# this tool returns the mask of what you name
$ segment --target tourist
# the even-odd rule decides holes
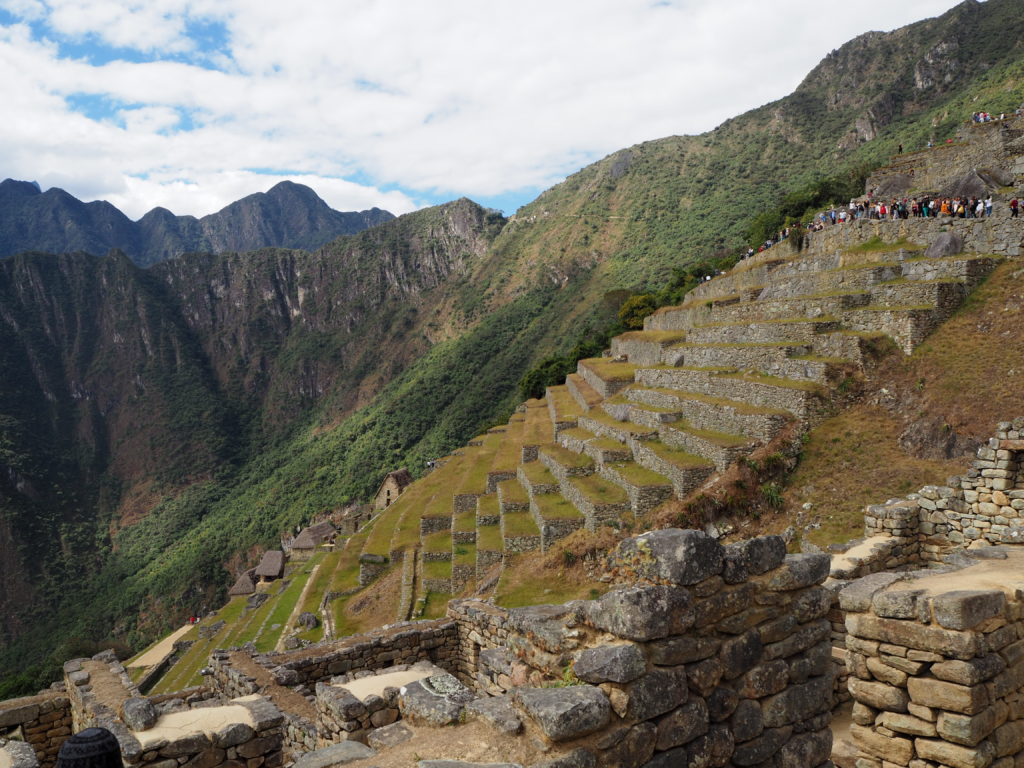
[[[993,199],[991,194],[989,194],[984,201],[985,216],[989,218],[992,214],[993,208]]]
[[[89,727],[68,738],[60,748],[54,768],[122,768],[123,765],[119,743],[110,731],[101,727]]]
[[[1012,219],[1018,217],[1018,211],[1019,203],[1018,199],[1014,197],[1014,198],[1010,200],[1009,205]]]

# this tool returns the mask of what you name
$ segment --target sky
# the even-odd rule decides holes
[[[865,31],[893,29],[947,11],[955,0],[858,0],[855,11],[810,0],[475,0],[304,0],[294,5],[276,0],[0,0],[0,176],[61,187],[82,200],[107,199],[135,220],[157,205],[178,214],[205,215],[285,179],[307,184],[337,210],[360,210],[377,206],[398,214],[465,196],[509,214],[567,175],[623,147],[669,135],[702,133],[735,115],[787,95],[827,53]]]

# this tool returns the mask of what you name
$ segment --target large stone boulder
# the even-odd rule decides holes
[[[514,700],[523,712],[536,722],[546,736],[552,741],[558,742],[579,738],[602,728],[608,723],[611,713],[610,703],[602,690],[593,686],[581,685],[561,688],[539,689],[526,688],[517,690],[514,694]]]
[[[412,725],[421,725],[439,727],[459,722],[463,717],[463,708],[477,697],[453,676],[447,673],[443,673],[409,683],[402,688],[398,698],[398,706],[403,718]]]

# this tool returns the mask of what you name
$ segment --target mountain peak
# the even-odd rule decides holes
[[[0,183],[0,196],[12,196],[29,197],[41,194],[41,188],[37,181],[24,181],[8,178]]]

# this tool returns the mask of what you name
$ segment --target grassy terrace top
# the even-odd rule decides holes
[[[753,372],[722,373],[720,378],[739,380],[787,389],[816,393],[825,393],[825,389],[822,385],[816,382],[805,380],[787,379]]]
[[[510,423],[503,440],[496,452],[490,470],[492,472],[514,472],[521,458],[521,451],[528,428],[526,418],[519,421]]]
[[[561,385],[547,388],[547,398],[554,410],[556,421],[575,421],[582,412],[582,409],[576,401],[571,395],[565,385]]]
[[[640,435],[647,435],[656,433],[657,429],[650,427],[639,425],[626,421],[619,421],[605,411],[599,410],[594,410],[587,414],[587,418],[609,427],[617,431]]]
[[[702,467],[712,467],[713,463],[704,458],[670,446],[656,440],[643,442],[644,447],[648,448],[660,458],[667,463],[682,469]]]
[[[502,529],[504,537],[539,536],[540,531],[530,512],[526,511],[518,511],[516,512],[509,512],[502,516]]]
[[[670,481],[662,475],[633,462],[621,462],[607,465],[627,483],[637,487],[655,487],[671,485]]]
[[[563,467],[572,468],[585,469],[594,467],[594,463],[593,459],[586,455],[573,452],[557,444],[549,444],[541,447],[541,452]]]
[[[528,496],[525,490],[516,478],[500,482],[498,485],[498,491],[502,500],[507,502],[518,503],[526,503],[528,500]]]
[[[482,495],[477,498],[477,506],[475,514],[480,517],[487,516],[497,517],[500,512],[497,494],[493,494]],[[505,482],[516,482],[511,480]]]
[[[741,435],[731,434],[713,430],[701,429],[692,425],[685,420],[681,420],[668,426],[673,429],[677,429],[688,433],[705,440],[722,448],[736,447],[750,443],[749,439]]]
[[[648,342],[666,344],[682,341],[686,336],[686,332],[679,330],[658,331],[653,330],[651,331],[631,331],[620,334],[617,338],[626,341],[631,341]]]
[[[582,494],[592,502],[599,504],[623,503],[629,500],[626,492],[621,486],[598,475],[590,475],[588,476],[570,477],[569,482],[582,492]]]
[[[482,495],[486,490],[488,473],[494,461],[495,453],[491,451],[482,451],[471,459],[466,472],[456,487],[454,493],[458,495]]]
[[[532,485],[544,484],[542,485],[557,485],[557,481],[548,468],[538,461],[521,464],[522,471]]]
[[[496,523],[488,525],[479,525],[477,528],[477,551],[491,551],[502,552],[504,549],[500,525]]]
[[[558,493],[551,494],[539,494],[534,497],[534,501],[537,507],[538,513],[542,520],[554,520],[579,519],[583,516],[571,503]]]
[[[450,553],[452,549],[451,533],[447,530],[432,533],[423,537],[422,536],[423,552],[446,553]]]
[[[590,358],[579,361],[579,365],[591,371],[604,381],[633,381],[637,366],[629,363],[617,362],[611,358]]]

